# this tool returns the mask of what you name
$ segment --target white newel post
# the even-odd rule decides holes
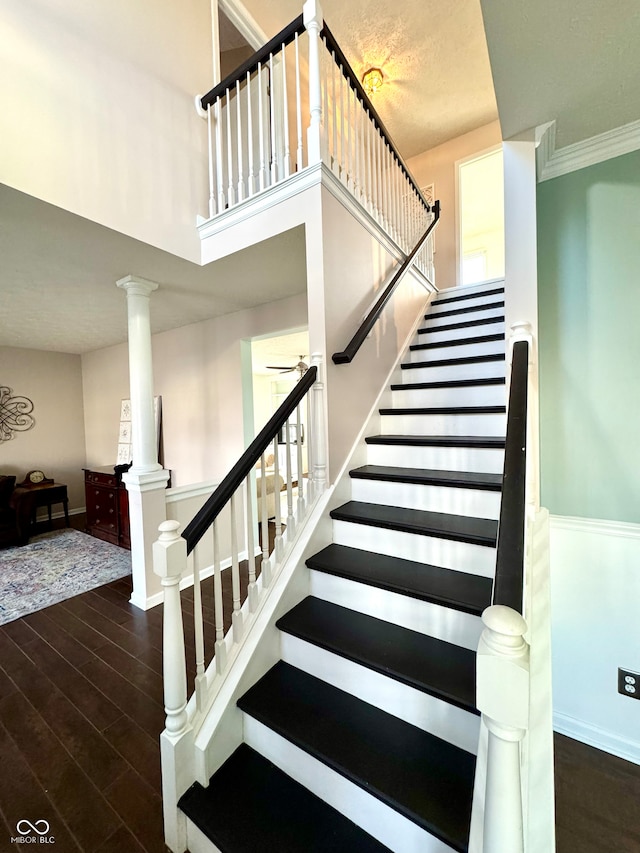
[[[314,499],[323,493],[327,485],[327,432],[326,428],[323,363],[322,354],[316,352],[311,355],[311,365],[317,367],[317,375],[316,380],[310,392],[312,396],[312,421],[311,425],[312,433],[313,463],[312,480]]]
[[[165,729],[161,737],[163,804],[166,843],[173,852],[186,850],[186,823],[183,815],[177,808],[177,801],[189,784],[191,759],[192,733],[187,714],[187,684],[182,612],[180,598],[180,581],[187,564],[186,542],[178,533],[179,525],[178,521],[166,521],[159,525],[160,535],[153,545],[153,560],[154,572],[160,579],[164,592],[163,627],[163,661],[164,703],[166,716]]]
[[[127,293],[129,359],[132,430],[133,465],[123,478],[128,490],[133,588],[131,602],[144,610],[158,602],[152,599],[162,591],[152,569],[152,546],[159,526],[166,518],[165,488],[170,475],[159,463],[154,408],[150,315],[150,294],[159,286],[155,283],[132,275],[117,281],[117,285]]]
[[[528,623],[514,609],[501,605],[494,605],[484,611],[482,618],[485,627],[480,639],[477,658],[477,706],[488,731],[487,767],[485,796],[483,853],[524,853],[523,794],[521,772],[521,743],[529,726],[529,647],[524,638]]]
[[[315,0],[307,0],[303,7],[303,23],[308,33],[309,41],[309,96],[310,122],[307,132],[308,166],[321,162],[324,149],[320,60],[320,34],[323,24],[323,15],[321,5]]]

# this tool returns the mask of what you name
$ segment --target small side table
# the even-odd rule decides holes
[[[55,483],[44,483],[46,484],[32,485],[28,489],[35,494],[34,516],[33,519],[35,522],[35,514],[38,507],[47,507],[48,511],[48,516],[49,528],[51,528],[52,518],[51,504],[59,503],[63,504],[66,526],[70,526],[68,510],[68,504],[67,485]]]

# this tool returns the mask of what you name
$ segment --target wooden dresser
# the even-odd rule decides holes
[[[98,538],[125,548],[130,549],[130,533],[127,489],[119,473],[115,473],[113,468],[105,468],[83,469],[85,475],[86,529],[88,533]]]

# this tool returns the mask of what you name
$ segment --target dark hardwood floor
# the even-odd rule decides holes
[[[162,688],[162,608],[142,612],[129,604],[130,580],[125,578],[0,627],[0,852],[17,849],[10,841],[20,820],[47,820],[57,853],[164,853],[158,737],[163,727]],[[640,767],[556,734],[556,781],[557,853],[640,853]],[[193,635],[192,592],[182,593],[190,679],[193,675]],[[213,605],[210,581],[202,593],[207,634],[207,656],[210,660],[213,642]],[[230,620],[230,590],[225,582],[225,622]]]

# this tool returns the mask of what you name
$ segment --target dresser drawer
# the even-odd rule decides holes
[[[92,471],[85,471],[85,483],[99,485],[116,489],[118,488],[118,479],[115,474]]]

